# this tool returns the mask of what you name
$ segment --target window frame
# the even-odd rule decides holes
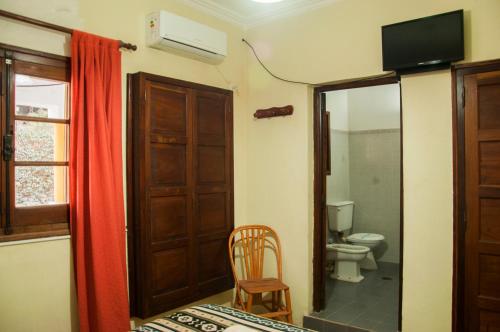
[[[55,161],[44,162],[20,161],[15,162],[15,151],[9,161],[4,160],[4,141],[0,139],[0,151],[2,155],[0,162],[0,242],[13,241],[68,235],[69,231],[69,204],[57,204],[23,207],[15,207],[15,166],[67,166],[69,171],[68,161],[59,162]],[[8,45],[0,43],[0,81],[1,87],[0,112],[0,135],[13,134],[12,143],[15,149],[15,120],[24,120],[44,123],[61,123],[69,126],[71,116],[68,111],[68,119],[42,119],[25,118],[15,115],[15,74],[19,74],[66,82],[70,85],[71,73],[70,58]],[[10,210],[10,233],[6,235],[6,217]],[[7,116],[6,104],[7,94],[9,94],[10,104],[9,115]],[[69,111],[70,96],[68,92],[67,106]],[[7,86],[7,75],[10,75],[10,86]],[[6,169],[9,173],[9,182],[7,184]],[[6,64],[6,59],[11,59],[11,65]],[[9,200],[6,194],[8,188],[10,191]],[[67,144],[69,144],[69,127],[68,129]]]

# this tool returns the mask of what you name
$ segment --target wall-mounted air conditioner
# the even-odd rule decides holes
[[[211,63],[221,63],[227,54],[227,36],[225,32],[219,31],[210,27],[171,13],[164,11],[160,11],[149,14],[146,21],[147,37],[146,41],[148,46],[158,49],[165,50],[197,59],[203,61]]]

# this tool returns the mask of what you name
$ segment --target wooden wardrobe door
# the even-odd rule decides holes
[[[191,274],[194,245],[191,240],[193,236],[192,217],[193,212],[192,203],[193,188],[192,177],[192,115],[188,89],[146,80],[145,85],[145,153],[145,181],[146,205],[142,235],[149,248],[145,256],[148,266],[146,267],[149,293],[149,307],[147,311],[150,314],[166,310],[179,301],[192,295],[195,280]]]
[[[467,326],[466,332],[487,332],[500,331],[500,71],[471,75],[465,75],[464,80],[466,93],[465,100],[465,155],[466,181],[465,190],[467,227],[465,237],[465,310]]]
[[[202,294],[212,289],[226,289],[233,285],[228,257],[227,241],[233,226],[232,161],[232,114],[231,101],[228,95],[205,91],[197,91],[195,99],[193,130],[194,134],[194,171],[195,209],[194,214],[197,251],[197,275],[198,291]]]
[[[129,75],[128,144],[127,151],[128,199],[129,247],[129,273],[132,315],[146,318],[232,288],[233,282],[228,259],[227,240],[234,225],[233,208],[233,172],[232,95],[230,91],[144,73]]]

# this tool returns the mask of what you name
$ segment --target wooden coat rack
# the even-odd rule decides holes
[[[257,110],[254,114],[254,117],[258,119],[275,117],[292,115],[293,113],[293,106],[291,105],[286,105],[288,106],[280,107],[274,107],[266,109],[261,109]]]

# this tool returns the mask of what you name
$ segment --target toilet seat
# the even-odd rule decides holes
[[[327,250],[335,250],[342,253],[358,254],[362,254],[367,253],[371,250],[367,247],[348,244],[338,244],[335,243],[331,244],[327,244]]]
[[[349,242],[353,242],[361,244],[366,243],[371,243],[383,241],[386,238],[382,235],[373,233],[357,233],[350,235],[346,238]]]

